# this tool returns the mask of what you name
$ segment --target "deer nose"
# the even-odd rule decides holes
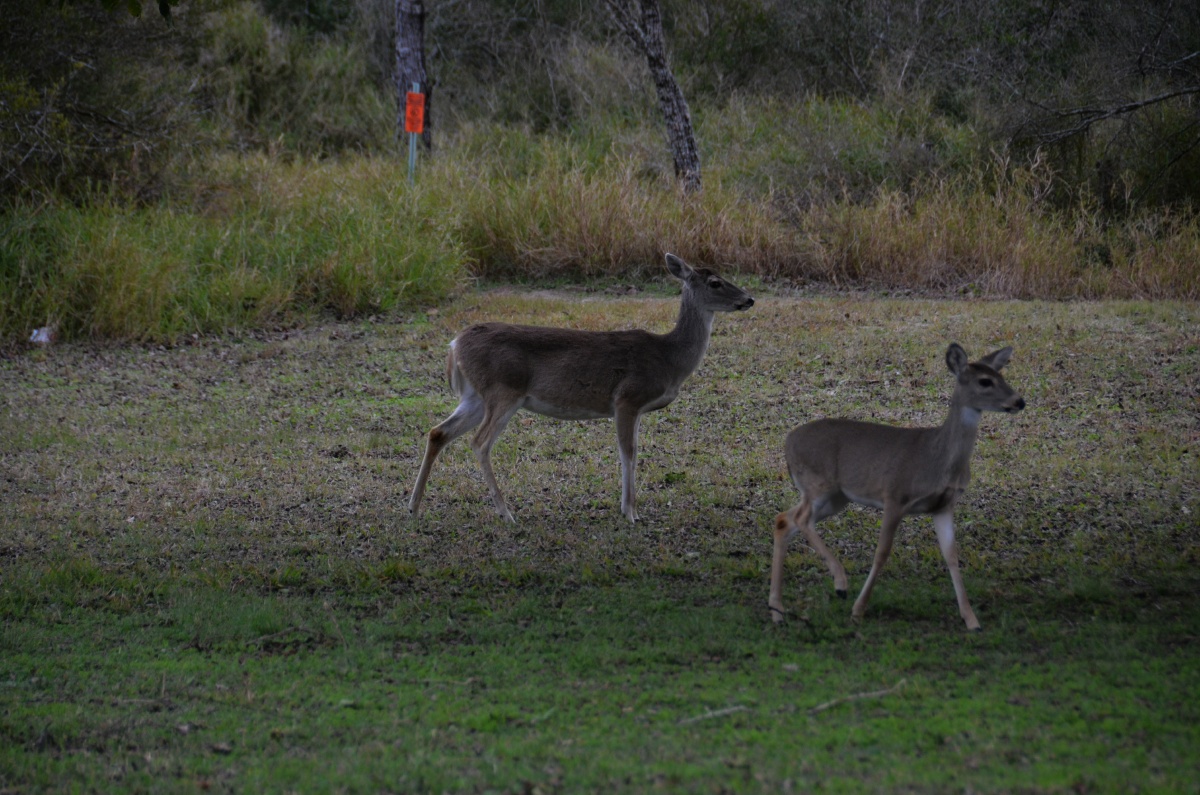
[[[1023,397],[1018,396],[1012,404],[1011,411],[1022,411],[1025,407],[1026,403]]]
[[[747,296],[738,306],[739,309],[748,309],[754,305],[754,298]]]

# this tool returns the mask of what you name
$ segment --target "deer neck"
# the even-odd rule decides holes
[[[689,290],[685,286],[676,325],[664,338],[671,350],[671,360],[685,377],[690,374],[698,367],[704,356],[709,342],[714,316],[712,311],[700,308],[692,298]]]
[[[982,413],[979,409],[967,405],[956,389],[946,420],[937,432],[937,441],[938,451],[948,474],[955,476],[967,470],[976,441]]]

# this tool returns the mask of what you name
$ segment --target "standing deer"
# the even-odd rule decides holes
[[[801,493],[801,502],[776,516],[769,602],[776,623],[784,619],[781,587],[787,543],[799,530],[828,566],[839,597],[847,596],[847,577],[842,565],[816,532],[816,522],[840,512],[850,501],[883,509],[881,534],[871,569],[851,612],[856,619],[863,616],[873,587],[891,551],[894,535],[904,516],[931,513],[941,551],[948,566],[961,615],[970,631],[981,629],[962,584],[954,535],[953,510],[970,480],[969,463],[977,437],[982,411],[1021,412],[1026,402],[1006,382],[999,372],[1011,357],[1012,347],[1000,349],[971,364],[959,344],[950,344],[945,360],[956,381],[948,416],[939,428],[900,428],[846,419],[822,419],[797,427],[786,437],[785,452],[791,479]]]
[[[749,294],[706,268],[693,268],[673,254],[665,255],[669,272],[682,282],[681,306],[675,328],[664,336],[642,330],[592,331],[516,325],[494,322],[469,326],[450,343],[446,376],[460,403],[451,415],[429,432],[425,454],[409,503],[410,513],[417,515],[430,470],[440,451],[456,437],[480,425],[471,443],[498,512],[510,521],[514,520],[499,489],[490,462],[490,449],[513,415],[521,408],[567,421],[614,417],[622,472],[621,509],[629,521],[636,521],[635,480],[638,428],[641,414],[663,408],[675,399],[684,380],[699,367],[709,342],[714,313],[748,309],[755,302]]]

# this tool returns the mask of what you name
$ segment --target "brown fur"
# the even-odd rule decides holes
[[[961,582],[953,533],[952,511],[970,481],[969,463],[976,439],[979,417],[983,411],[1017,412],[1024,408],[1025,400],[1009,386],[999,372],[1012,353],[1009,347],[969,364],[963,348],[952,344],[946,354],[947,366],[957,378],[948,418],[941,426],[933,428],[900,428],[846,419],[821,419],[794,429],[786,438],[785,453],[791,478],[801,494],[800,504],[776,517],[769,603],[775,621],[783,620],[781,586],[787,543],[797,532],[802,532],[809,544],[827,564],[839,595],[844,596],[848,585],[844,567],[815,531],[817,522],[842,510],[851,501],[883,509],[881,533],[872,568],[852,611],[857,619],[863,615],[875,582],[890,553],[895,532],[905,515],[932,514],[943,555],[949,568],[961,614],[969,629],[980,628]]]
[[[641,330],[589,331],[490,322],[474,325],[461,332],[452,343],[447,362],[447,377],[460,402],[453,415],[430,431],[426,451],[410,501],[410,512],[417,514],[431,466],[442,448],[460,434],[477,427],[472,443],[496,507],[503,516],[512,519],[491,469],[489,450],[515,412],[524,409],[562,419],[576,420],[614,417],[622,466],[622,512],[635,522],[634,478],[638,424],[642,414],[662,408],[674,400],[683,381],[699,366],[708,345],[714,312],[748,309],[754,302],[749,295],[708,269],[694,268],[668,253],[667,267],[683,284],[679,318],[673,331],[660,335]]]

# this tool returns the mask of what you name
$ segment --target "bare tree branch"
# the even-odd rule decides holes
[[[1176,98],[1200,93],[1200,86],[1188,86],[1183,88],[1168,92],[1149,98],[1108,107],[1088,106],[1062,110],[1055,110],[1035,103],[1031,103],[1059,118],[1080,118],[1079,122],[1073,126],[1037,135],[1038,140],[1044,143],[1056,143],[1086,132],[1094,125],[1105,120],[1133,113],[1143,108]]]

